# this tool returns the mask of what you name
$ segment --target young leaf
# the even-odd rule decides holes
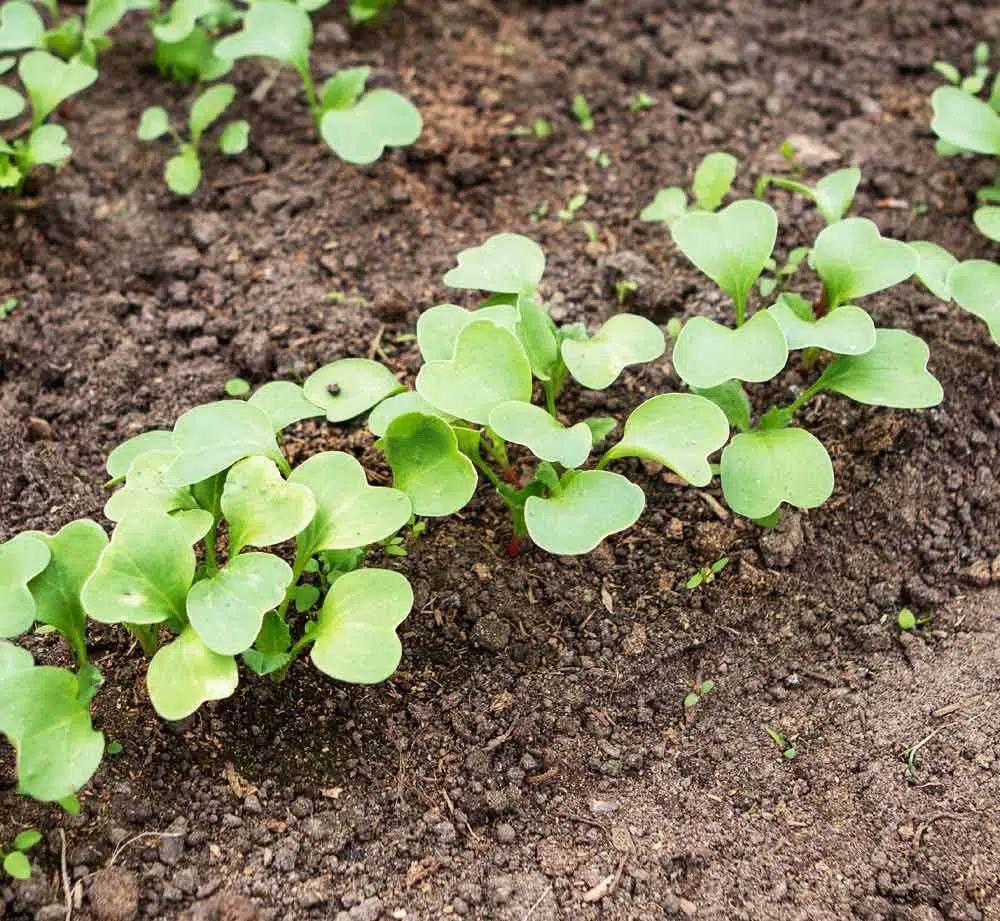
[[[152,31],[157,41],[166,44],[176,44],[187,38],[194,28],[197,20],[212,13],[216,7],[216,0],[174,0],[162,21],[151,26]]]
[[[272,58],[295,67],[300,72],[308,72],[310,47],[313,39],[312,24],[309,15],[297,5],[279,0],[258,0],[248,10],[243,20],[241,32],[223,39],[216,44],[215,55],[223,60],[234,60],[250,57],[263,57]]]
[[[238,120],[227,125],[221,134],[218,142],[220,151],[228,156],[236,156],[248,148],[250,127],[246,120]]]
[[[709,277],[739,305],[744,304],[754,283],[767,263],[775,244],[778,223],[776,214],[770,206],[758,201],[736,201],[718,213],[690,212],[672,225],[671,231],[674,242],[694,265]]]
[[[786,339],[788,351],[793,351],[811,347],[817,347],[837,354],[860,355],[870,350],[875,344],[875,329],[873,321],[867,312],[853,305],[843,305],[818,320],[808,321],[802,319],[787,303],[788,296],[783,294],[768,310],[777,322]]]
[[[1000,241],[1000,207],[992,205],[978,207],[973,214],[973,221],[982,234],[995,241]]]
[[[542,460],[560,464],[567,468],[577,468],[585,463],[592,449],[592,436],[590,428],[582,421],[568,429],[542,408],[526,402],[510,401],[501,404],[494,408],[489,417],[489,426],[504,440],[528,447],[536,457]]]
[[[194,628],[189,626],[184,629],[177,638],[157,651],[150,662],[146,676],[147,689],[155,710],[163,719],[180,720],[192,714],[206,701],[225,699],[234,693],[238,684],[238,668],[235,658],[215,653],[205,645]]]
[[[918,267],[915,273],[916,277],[938,298],[947,302],[952,298],[948,285],[948,274],[958,264],[958,260],[948,251],[935,243],[924,241],[917,241],[908,244],[918,255]]]
[[[572,470],[565,473],[560,482],[560,492],[547,498],[530,496],[525,503],[525,521],[529,535],[536,545],[551,553],[559,555],[577,555],[590,552],[607,537],[630,527],[640,516],[645,506],[645,497],[642,490],[621,475],[602,470]]]
[[[801,428],[773,428],[738,434],[722,452],[720,478],[726,502],[735,513],[751,519],[764,518],[777,510],[783,501],[799,508],[813,508],[823,504],[832,493],[834,480],[832,464],[824,446],[811,434]]]
[[[29,587],[29,582],[41,573],[49,564],[51,555],[47,545],[35,537],[27,535],[19,535],[0,546],[0,637],[11,637],[20,635],[29,629],[36,620],[37,606]]]
[[[669,228],[687,212],[687,197],[683,189],[676,187],[669,187],[658,191],[653,201],[640,212],[640,220],[645,222],[662,223]]]
[[[934,113],[930,129],[940,138],[949,144],[977,153],[1000,156],[1000,115],[986,102],[956,87],[939,87],[931,96]]]
[[[692,189],[698,207],[706,211],[714,211],[729,191],[736,174],[737,166],[737,159],[728,153],[716,151],[705,156],[696,169],[693,179]]]
[[[714,388],[731,379],[752,382],[763,382],[771,379],[786,365],[788,349],[785,338],[775,318],[767,311],[758,311],[742,327],[732,329],[700,316],[693,317],[686,322],[674,346],[673,361],[676,371],[689,386],[700,389]]]
[[[368,419],[368,426],[373,435],[380,438],[386,434],[389,427],[394,420],[400,416],[413,413],[436,417],[450,423],[455,418],[446,413],[442,413],[426,401],[415,391],[407,391],[388,398],[375,407]]]
[[[938,405],[943,397],[942,387],[926,368],[930,350],[921,339],[903,330],[889,329],[876,329],[876,345],[864,355],[839,355],[825,370],[820,380],[824,389],[836,391],[860,403],[897,408],[925,408]]]
[[[168,621],[177,624],[185,623],[185,600],[194,578],[195,556],[185,527],[166,514],[156,512],[128,516],[116,526],[110,542],[101,553],[95,569],[84,584],[81,593],[82,604],[89,617],[102,623],[154,624]]]
[[[175,485],[167,479],[169,468],[178,454],[174,449],[163,451],[147,451],[135,458],[127,473],[125,486],[113,494],[105,504],[104,515],[112,521],[118,522],[131,513],[141,514],[153,511],[167,513],[175,511],[197,509],[198,505],[189,487]]]
[[[299,553],[308,557],[321,550],[344,550],[364,547],[390,536],[400,529],[412,515],[411,503],[405,494],[396,489],[369,486],[364,470],[352,456],[342,452],[323,452],[312,457],[294,470],[288,482],[308,487],[315,495],[317,510],[310,524],[298,534]]]
[[[187,613],[191,624],[207,648],[222,655],[236,655],[250,648],[259,634],[266,613],[280,605],[293,578],[291,567],[278,557],[267,553],[253,552],[230,558],[225,567],[213,575],[194,584],[187,598]]]
[[[482,245],[461,251],[457,256],[458,265],[445,275],[444,282],[449,287],[479,290],[498,293],[533,295],[544,273],[545,259],[543,251],[535,242],[526,237],[516,234],[505,233],[492,236]]]
[[[607,320],[593,337],[583,340],[565,339],[561,347],[562,357],[571,375],[584,386],[593,390],[602,390],[610,386],[626,366],[654,361],[664,353],[666,345],[662,331],[645,317],[629,314],[618,314]]]
[[[549,381],[559,358],[559,345],[555,326],[544,307],[530,298],[522,297],[518,300],[517,311],[518,321],[516,325],[515,332],[529,359],[534,376],[543,381]]]
[[[164,180],[170,190],[176,194],[185,196],[193,194],[197,189],[201,180],[201,165],[196,148],[189,144],[184,144],[180,153],[172,157],[167,161],[164,172]]]
[[[174,451],[173,432],[162,430],[151,430],[133,437],[118,445],[108,456],[106,462],[106,468],[112,483],[123,479],[132,463],[136,458],[147,451]]]
[[[128,11],[133,8],[133,0],[88,0],[83,29],[84,39],[92,43],[97,43],[98,48],[105,47],[101,42],[110,30],[116,26]],[[110,42],[105,39],[105,45],[110,46]]]
[[[18,116],[25,109],[25,100],[18,92],[6,86],[0,86],[0,121],[4,121],[12,119]]]
[[[1000,345],[1000,265],[983,260],[970,260],[958,264],[947,275],[947,286],[952,296],[961,307],[986,322],[991,336],[996,343]]]
[[[69,644],[80,663],[86,662],[86,614],[81,603],[80,594],[84,583],[94,570],[100,555],[109,542],[107,536],[98,523],[88,519],[82,519],[69,523],[53,535],[37,532],[28,532],[31,537],[43,543],[51,555],[48,565],[30,581],[29,588],[37,607],[35,619],[57,629]]]
[[[17,752],[18,792],[45,802],[58,801],[72,794],[86,783],[97,769],[104,751],[104,734],[93,730],[88,709],[79,699],[79,684],[76,676],[67,670],[51,667],[27,667],[5,675],[0,671],[0,734],[7,736]]]
[[[18,0],[9,0],[0,7],[0,53],[44,47],[46,30],[44,22],[32,4]]]
[[[312,373],[303,384],[303,392],[307,399],[324,410],[328,421],[337,423],[349,420],[367,411],[389,396],[405,389],[385,366],[373,360],[354,358],[345,358],[324,366]]]
[[[440,360],[449,360],[454,357],[456,343],[460,332],[473,321],[487,320],[514,333],[520,316],[516,307],[508,304],[500,304],[484,307],[474,311],[453,304],[441,304],[428,309],[418,317],[416,329],[418,347],[425,362]]]
[[[746,431],[750,429],[752,412],[751,405],[745,390],[740,381],[736,380],[729,380],[712,388],[696,388],[695,392],[709,400],[721,409],[732,427],[736,428],[740,431]]]
[[[842,219],[852,203],[861,178],[861,171],[856,166],[835,171],[817,182],[814,191],[814,196],[817,206],[829,225]]]
[[[477,320],[465,326],[458,335],[453,359],[430,361],[421,368],[416,381],[416,389],[424,399],[440,410],[473,423],[487,424],[492,410],[501,403],[510,400],[530,401],[532,393],[532,375],[529,361],[522,347],[514,335],[488,321]]]
[[[918,269],[919,257],[908,245],[900,241],[883,238],[875,224],[869,220],[861,218],[849,218],[828,226],[817,236],[811,256],[811,264],[823,281],[827,308],[831,310],[862,297],[891,287],[909,278]]]
[[[342,575],[333,585],[324,602],[314,634],[315,643],[311,651],[311,659],[318,669],[334,679],[357,684],[374,684],[384,681],[394,672],[400,662],[402,649],[395,631],[409,613],[413,603],[413,592],[405,577],[396,572],[382,569],[362,569]]]
[[[12,848],[24,852],[28,851],[39,844],[43,838],[41,834],[36,828],[29,828],[19,833],[14,839],[12,843]]]
[[[96,81],[99,72],[76,58],[66,63],[46,51],[32,51],[21,57],[18,67],[18,74],[28,93],[32,106],[32,124],[35,129],[63,102],[71,96],[87,88]]]
[[[281,468],[288,466],[278,446],[271,421],[264,411],[248,402],[229,400],[222,400],[198,406],[183,414],[176,422],[173,431],[173,439],[178,455],[167,471],[168,482],[178,485],[195,484],[225,470],[237,461],[246,457],[259,455],[272,458]]]
[[[589,417],[583,421],[591,431],[592,439],[592,445],[597,448],[611,433],[617,425],[617,421],[614,417],[600,416]]]
[[[28,138],[27,161],[32,165],[44,165],[61,166],[72,154],[72,149],[66,144],[67,132],[61,125],[45,124],[34,129]]]
[[[142,114],[137,132],[138,138],[143,141],[152,141],[170,132],[170,122],[168,112],[162,106],[153,106],[145,109]]]
[[[275,464],[269,458],[257,456],[238,461],[228,473],[221,501],[221,507],[229,526],[229,553],[232,558],[246,546],[263,547],[280,543],[295,536],[309,524],[316,511],[315,497],[306,486],[286,482]]]
[[[475,493],[479,478],[474,465],[460,450],[457,435],[450,425],[439,418],[418,412],[408,412],[395,417],[388,426],[384,436],[375,445],[384,452],[393,473],[393,484],[410,498],[413,514],[430,517],[449,516],[465,506]]]
[[[386,147],[398,147],[410,145],[419,138],[423,126],[421,114],[410,101],[394,91],[381,88],[365,94],[357,104],[345,109],[330,109],[323,113],[319,126],[320,134],[327,145],[342,159],[350,164],[365,165],[376,162],[382,155]]]
[[[235,98],[236,89],[232,84],[216,84],[207,89],[197,97],[191,107],[189,121],[189,129],[193,146],[197,147],[204,132],[212,123],[218,119]]]
[[[694,486],[705,486],[711,481],[712,472],[707,458],[724,445],[730,437],[730,425],[725,413],[714,403],[700,395],[671,393],[659,395],[647,400],[634,410],[626,421],[623,437],[602,459],[601,466],[617,458],[632,456],[654,461],[671,469]]]
[[[289,381],[272,381],[263,385],[249,398],[248,403],[263,411],[269,418],[275,431],[279,432],[291,425],[302,420],[324,415],[324,411],[306,397],[302,387]]]
[[[0,639],[0,680],[27,669],[31,669],[35,663],[29,651],[4,640]]]
[[[3,869],[8,875],[14,879],[23,881],[30,879],[31,873],[31,866],[29,861],[25,854],[18,850],[14,850],[6,855],[3,860]]]
[[[325,82],[321,92],[321,106],[324,111],[341,109],[345,109],[353,106],[364,91],[370,72],[370,66],[360,66],[340,70]]]

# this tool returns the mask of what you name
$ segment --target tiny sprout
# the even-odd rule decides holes
[[[536,138],[540,140],[544,140],[550,137],[553,133],[553,129],[551,125],[545,118],[540,117],[535,119],[532,125],[532,130]]]
[[[580,221],[579,225],[583,231],[587,238],[589,243],[595,243],[599,242],[599,234],[595,225],[589,221]]]
[[[904,607],[899,612],[897,618],[897,624],[900,630],[905,631],[911,631],[928,623],[931,618],[918,618],[908,607]]]
[[[586,132],[591,132],[594,128],[594,121],[586,97],[582,94],[576,94],[572,101],[572,110],[579,123],[582,130]]]
[[[787,741],[781,733],[767,725],[761,725],[763,730],[780,750],[784,758],[788,760],[792,760],[796,758],[798,754],[797,749]]]
[[[779,151],[781,155],[790,165],[794,173],[800,173],[804,171],[804,167],[799,159],[794,146],[790,139],[786,139],[780,146]]]
[[[562,221],[569,221],[573,219],[576,212],[587,202],[587,195],[583,193],[578,193],[570,199],[565,207],[560,209],[557,213],[557,218]]]
[[[117,755],[123,752],[123,744],[116,740],[112,740],[107,744],[106,751],[108,755]]]
[[[709,680],[695,682],[693,691],[689,692],[684,699],[683,704],[686,715],[690,718],[693,714],[692,712],[702,698],[713,690],[715,686],[714,681]]]
[[[549,202],[543,201],[536,204],[529,216],[529,221],[532,223],[537,223],[543,219],[548,215],[550,209]]]
[[[657,100],[647,94],[643,91],[637,91],[629,104],[629,111],[635,113],[645,111],[657,105]]]
[[[238,377],[229,379],[226,383],[224,387],[226,395],[230,397],[236,398],[244,396],[250,391],[250,385],[245,379]]]
[[[2,864],[4,871],[14,879],[22,881],[29,879],[31,874],[31,868],[26,852],[37,845],[43,839],[41,834],[36,828],[29,828],[19,833],[14,839],[11,851],[6,854],[0,853],[3,859]]]
[[[14,297],[10,297],[0,303],[0,319],[6,319],[15,310],[18,304],[18,299]]]
[[[615,284],[615,290],[617,299],[619,304],[623,304],[628,299],[630,295],[639,290],[639,284],[629,279],[622,279]]]
[[[599,147],[591,147],[586,150],[586,155],[587,159],[595,163],[601,169],[605,169],[609,168],[611,161],[610,156]]]
[[[713,581],[716,575],[728,566],[730,559],[728,556],[724,556],[712,564],[703,566],[690,578],[686,584],[687,590],[693,590],[704,583],[708,583]]]
[[[666,323],[666,335],[672,340],[676,341],[683,327],[682,321],[677,317],[673,317]]]

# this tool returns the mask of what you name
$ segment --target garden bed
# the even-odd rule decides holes
[[[408,558],[380,562],[406,572],[416,589],[414,612],[401,628],[404,662],[386,685],[341,687],[300,663],[284,684],[244,681],[235,696],[177,725],[157,720],[143,689],[144,663],[123,631],[94,632],[94,662],[106,672],[94,723],[121,746],[83,793],[80,818],[15,797],[12,781],[0,785],[0,845],[29,823],[48,833],[30,882],[0,885],[0,919],[61,916],[60,828],[65,829],[68,875],[85,879],[75,917],[111,918],[115,900],[145,917],[351,918],[630,919],[981,919],[1000,915],[1000,589],[999,387],[996,350],[981,323],[911,283],[870,300],[875,318],[923,336],[946,398],[938,409],[901,413],[819,397],[806,416],[833,456],[838,487],[827,505],[767,532],[724,511],[717,489],[693,490],[655,468],[628,461],[649,502],[639,525],[585,557],[506,556],[510,522],[487,489],[457,518],[432,522]],[[411,382],[420,360],[410,336],[420,310],[457,296],[439,282],[459,251],[504,230],[534,237],[550,257],[543,291],[558,319],[602,320],[618,310],[615,282],[637,282],[627,308],[659,322],[697,312],[721,315],[722,303],[660,228],[636,220],[659,187],[685,184],[702,154],[723,148],[740,158],[737,192],[749,196],[756,175],[782,166],[779,145],[793,134],[813,177],[838,165],[858,164],[865,174],[853,210],[895,238],[935,240],[963,258],[997,256],[968,219],[983,165],[935,157],[929,123],[934,58],[965,61],[977,39],[1000,39],[1000,16],[974,4],[902,3],[493,3],[407,2],[379,28],[346,32],[339,9],[317,14],[316,71],[367,62],[416,102],[426,121],[421,141],[364,170],[346,166],[314,144],[295,78],[283,73],[258,103],[249,100],[265,72],[241,67],[234,113],[253,124],[248,156],[206,162],[204,186],[191,201],[172,197],[161,181],[163,150],[134,139],[140,111],[152,103],[178,107],[191,91],[156,78],[148,35],[127,21],[102,59],[100,82],[70,103],[73,161],[6,214],[0,295],[19,302],[0,326],[0,538],[101,513],[103,458],[118,442],[221,395],[229,377],[298,379],[339,356],[378,356]],[[307,422],[292,431],[293,462],[317,450],[352,450],[381,483],[391,478],[364,425]],[[619,411],[681,383],[662,359],[598,394],[566,393],[578,415]],[[815,209],[778,191],[770,197],[799,244],[822,227]],[[552,216],[579,192],[599,240]],[[688,577],[724,555],[732,560],[714,581],[690,592]],[[597,125],[582,133],[568,103],[586,93]],[[510,134],[542,116],[556,129],[549,139]],[[62,661],[54,637],[30,641],[39,660]],[[929,624],[901,633],[895,619],[905,604]],[[702,679],[716,684],[693,709],[682,701]],[[798,752],[787,759],[762,727],[779,732]],[[634,113],[627,104],[641,90],[658,103]],[[593,146],[608,154],[607,169],[586,155]]]

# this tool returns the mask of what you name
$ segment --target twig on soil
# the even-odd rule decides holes
[[[931,824],[937,821],[945,819],[951,819],[956,820],[960,817],[951,813],[942,812],[934,815],[930,817],[924,822],[919,825],[914,835],[911,851],[914,852],[919,848],[923,834]]]
[[[183,837],[183,833],[177,832],[144,832],[138,834],[116,846],[106,866],[111,867],[123,851],[132,844],[142,839],[150,837],[159,838],[172,838]]]
[[[551,886],[547,886],[543,892],[523,917],[522,921],[528,921],[545,898],[551,891]]]
[[[583,901],[588,902],[595,902],[600,900],[613,893],[617,887],[623,872],[626,858],[624,856],[620,858],[616,871],[600,881],[583,895]]]
[[[512,735],[517,724],[517,716],[512,721],[509,727],[505,732],[486,743],[484,747],[484,752],[490,752],[498,748],[506,742]]]
[[[71,889],[67,863],[66,846],[66,837],[63,828],[58,829],[61,842],[60,868],[61,872],[61,880],[65,895],[66,909],[65,921],[71,921],[73,909],[72,889]]]

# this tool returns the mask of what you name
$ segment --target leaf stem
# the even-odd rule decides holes
[[[204,541],[204,558],[206,574],[210,576],[216,574],[218,570],[216,547],[218,532],[218,521],[214,520]]]
[[[272,673],[271,678],[274,683],[280,683],[286,679],[292,665],[306,647],[314,641],[313,635],[309,633],[305,633],[291,648],[288,654],[289,658],[283,666]]]
[[[125,624],[126,628],[139,642],[144,654],[147,658],[151,658],[156,652],[158,648],[158,641],[159,625],[155,624]]]
[[[545,395],[547,412],[555,419],[556,417],[556,407],[555,402],[556,398],[555,389],[551,380],[549,381],[543,382],[543,388]]]
[[[822,376],[799,395],[786,409],[789,421],[790,421],[807,400],[813,397],[823,389]]]
[[[467,455],[480,472],[490,481],[493,486],[499,490],[504,484],[496,474],[482,458],[478,451]]]
[[[309,108],[317,124],[322,114],[308,62],[296,65],[298,71],[305,87]]]
[[[746,294],[734,298],[736,318],[736,324],[737,328],[742,327],[745,321],[746,305]]]
[[[312,555],[311,553],[306,554],[302,552],[301,548],[297,546],[296,553],[292,569],[292,579],[281,603],[277,611],[278,615],[283,622],[289,605],[304,569]]]

